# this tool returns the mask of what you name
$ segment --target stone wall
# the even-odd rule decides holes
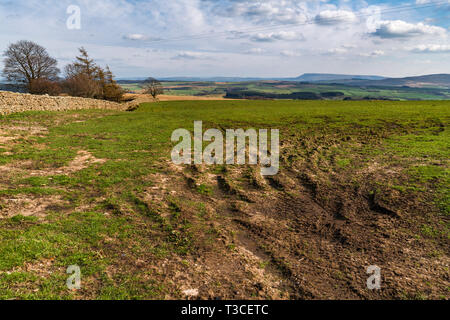
[[[0,114],[4,115],[12,113],[27,111],[62,111],[67,110],[92,109],[126,110],[128,105],[102,100],[81,98],[75,97],[55,97],[44,95],[35,95],[9,92],[5,91],[0,91]]]

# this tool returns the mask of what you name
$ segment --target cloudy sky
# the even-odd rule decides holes
[[[308,72],[359,74],[371,74],[387,76],[404,76],[435,73],[450,73],[450,0],[408,0],[402,1],[360,0],[151,0],[0,0],[0,52],[11,43],[23,39],[32,40],[46,47],[51,55],[58,59],[60,68],[72,60],[81,45],[102,65],[108,64],[118,77],[217,76],[292,77]],[[69,29],[66,25],[76,26],[74,5],[80,9],[81,29]]]

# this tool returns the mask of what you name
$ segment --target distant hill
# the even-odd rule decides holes
[[[291,79],[295,81],[310,82],[324,81],[345,80],[379,80],[386,79],[386,77],[377,76],[369,75],[355,75],[333,74],[311,73],[306,73],[296,78]]]
[[[401,86],[422,88],[431,87],[437,87],[450,88],[450,74],[431,74],[433,75],[416,76],[412,77],[396,78],[387,78],[379,80],[370,80],[354,79],[348,80],[344,79],[340,80],[322,81],[328,83],[332,82],[333,83],[343,84],[355,86],[375,86],[398,87],[403,87]]]
[[[162,78],[159,80],[172,81],[189,81],[210,82],[236,82],[251,81],[255,81],[270,80],[272,79],[245,77],[204,77],[206,78],[198,77],[170,77],[168,78]]]
[[[392,78],[370,75],[354,75],[315,73],[307,73],[295,78],[273,78],[231,77],[172,77],[158,78],[162,81],[175,81],[198,82],[238,82],[261,81],[284,81],[301,82],[323,84],[341,84],[360,87],[401,87],[434,88],[439,87],[446,88],[450,88],[450,74],[437,74],[399,78]],[[145,78],[121,78],[118,82],[122,84],[140,82]]]
[[[450,74],[434,74],[432,75],[428,75],[411,77],[399,78],[390,78],[379,81],[376,82],[383,84],[381,85],[400,86],[420,87],[429,86],[437,86],[450,87]]]
[[[198,77],[191,77],[182,76],[178,77],[160,77],[156,79],[163,81],[175,81],[198,82],[235,82],[252,81],[273,80],[271,79],[260,78],[252,77]],[[130,83],[143,81],[147,78],[139,77],[134,78],[119,78],[118,81],[120,83]]]
[[[265,81],[269,80],[276,81],[289,81],[312,82],[323,81],[346,80],[377,80],[386,79],[386,77],[367,75],[353,75],[333,74],[311,73],[307,73],[295,78],[282,78],[284,77],[276,78],[277,77],[269,78],[247,77],[188,77],[184,76],[176,77],[162,77],[157,80],[164,81],[185,81],[210,82],[233,82],[256,81]],[[124,83],[125,81],[130,82],[133,80],[141,81],[146,79],[141,77],[137,77],[135,78],[118,78],[119,82]]]
[[[377,80],[386,79],[386,77],[367,75],[346,75],[340,74],[310,73],[306,73],[296,78],[275,78],[277,77],[269,78],[245,77],[210,77],[206,78],[198,77],[176,77],[162,78],[159,80],[172,81],[201,81],[224,82],[231,82],[254,81],[265,81],[269,80],[282,81],[289,81],[312,82],[322,81],[345,80]]]

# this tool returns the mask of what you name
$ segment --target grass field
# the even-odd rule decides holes
[[[449,260],[449,217],[450,101],[411,102],[273,101],[175,101],[144,104],[134,112],[88,110],[72,112],[28,112],[10,115],[0,120],[0,299],[173,299],[190,297],[232,299],[415,299],[450,299]],[[280,128],[281,166],[278,176],[262,178],[254,166],[177,166],[170,163],[171,133],[178,128],[193,129],[193,120],[202,120],[205,128]],[[366,268],[370,265],[380,266],[382,274],[382,289],[373,291],[366,289]],[[68,290],[66,268],[71,265],[81,266],[82,286],[78,291]]]

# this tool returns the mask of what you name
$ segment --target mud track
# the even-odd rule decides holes
[[[432,209],[421,203],[418,208],[415,199],[390,200],[375,192],[371,183],[378,173],[368,170],[362,180],[368,182],[356,188],[340,184],[324,184],[313,173],[296,170],[285,170],[276,177],[263,178],[257,174],[258,169],[231,168],[220,174],[212,174],[206,169],[198,166],[172,169],[171,177],[176,171],[183,179],[176,181],[169,179],[168,187],[191,199],[197,198],[207,202],[219,217],[220,227],[237,236],[229,240],[236,245],[238,251],[246,251],[261,261],[267,261],[268,265],[262,278],[270,281],[260,281],[259,286],[270,286],[272,295],[263,295],[259,298],[320,299],[392,299],[415,298],[418,293],[437,298],[444,296],[449,285],[448,256],[432,257],[429,253],[438,250],[445,252],[448,248],[448,242],[428,242],[413,237],[423,212]],[[366,269],[372,265],[380,266],[382,274],[382,290],[368,290],[366,284],[368,276]],[[213,296],[206,294],[207,286],[199,292],[198,298],[249,298],[226,290]],[[200,197],[195,191],[195,187],[203,183],[213,185],[213,194],[208,197]],[[235,269],[226,275],[226,281],[240,287],[239,279],[246,276]],[[234,259],[229,260],[224,253],[221,258],[230,268],[246,262]],[[217,251],[216,255],[208,254],[201,262],[208,266],[223,253]],[[215,264],[217,274],[225,272]],[[179,188],[182,181],[184,188]]]

